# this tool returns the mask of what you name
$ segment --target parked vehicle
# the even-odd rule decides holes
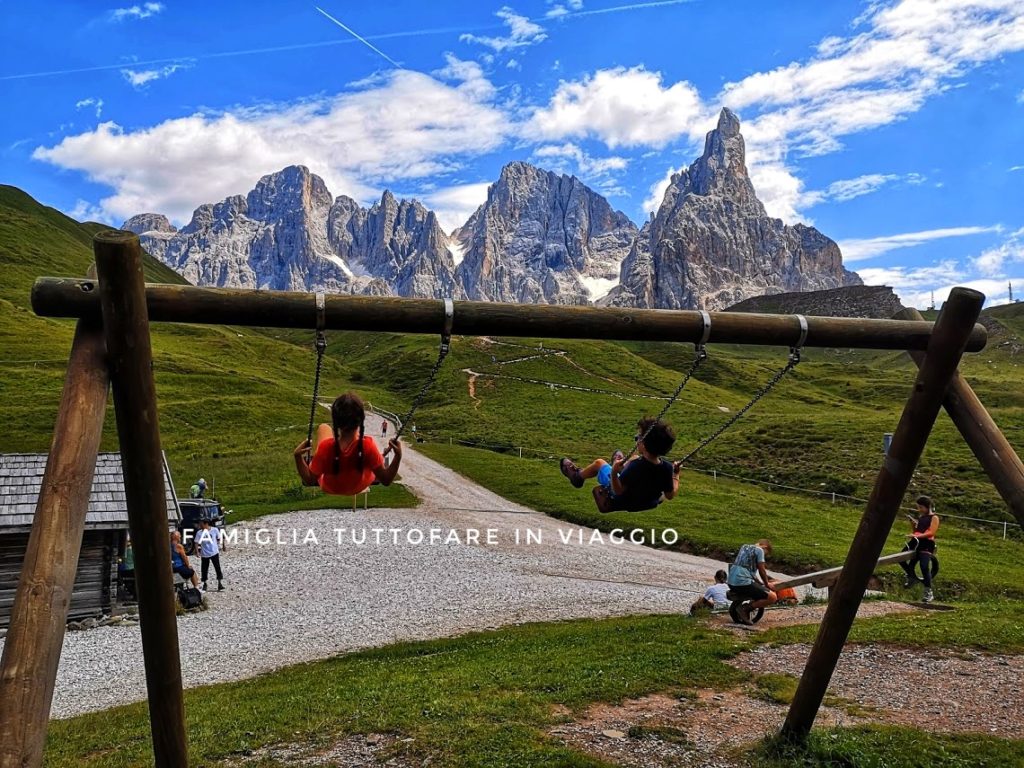
[[[178,530],[181,535],[183,546],[190,557],[196,553],[195,536],[201,520],[209,520],[212,527],[220,529],[224,527],[226,514],[230,514],[230,510],[225,510],[219,500],[199,498],[201,499],[179,500],[179,508],[181,515],[178,525]]]

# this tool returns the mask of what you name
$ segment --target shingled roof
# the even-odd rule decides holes
[[[47,454],[0,454],[0,531],[30,530],[47,458]],[[128,528],[128,517],[122,473],[121,457],[119,453],[100,453],[97,459],[86,519],[86,529]],[[165,456],[164,461],[164,480],[168,521],[175,522],[179,516],[176,498]]]

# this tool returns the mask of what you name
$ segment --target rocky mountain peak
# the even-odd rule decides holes
[[[133,216],[123,223],[121,229],[133,232],[140,235],[144,233],[153,232],[167,234],[174,234],[177,230],[164,215],[153,213],[144,213]]]
[[[305,166],[296,165],[287,167],[278,172],[263,176],[246,198],[248,214],[253,219],[267,221],[278,219],[315,210],[327,210],[332,202],[332,197],[322,179],[308,170]]]
[[[703,154],[685,171],[673,177],[672,185],[680,188],[678,193],[705,195],[718,194],[729,198],[739,205],[755,209],[759,215],[764,215],[763,206],[757,198],[745,164],[745,143],[740,131],[740,122],[737,116],[726,108],[722,108],[716,129],[707,132]]]
[[[844,269],[838,245],[811,226],[786,226],[782,221],[768,216],[754,189],[745,165],[745,148],[738,117],[728,109],[722,109],[716,128],[707,133],[703,154],[682,172],[674,175],[643,242],[643,233],[622,266],[619,285],[608,298],[608,304],[689,309],[720,309],[752,296],[784,292],[830,289],[862,283],[856,275]]]
[[[602,297],[617,281],[618,271],[636,233],[636,228],[623,213],[614,211],[603,197],[574,177],[545,170],[518,160],[504,166],[497,182],[489,187],[487,200],[453,236],[457,248],[465,255],[455,274],[469,298],[509,302],[581,304]]]

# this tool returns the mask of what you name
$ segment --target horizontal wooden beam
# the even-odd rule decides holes
[[[699,311],[631,309],[608,307],[516,304],[462,301],[455,302],[453,329],[454,335],[699,342],[704,334],[704,320]],[[311,329],[317,327],[317,312],[314,293],[265,291],[158,284],[146,284],[146,299],[150,321]],[[445,323],[444,300],[328,295],[324,315],[325,329],[338,330],[441,334]],[[933,326],[931,322],[825,317],[807,317],[806,347],[826,347],[913,350],[926,350]],[[777,346],[797,346],[803,334],[798,316],[724,312],[712,312],[708,342]],[[49,277],[37,279],[32,292],[32,306],[38,315],[50,317],[99,317],[99,304],[95,281]],[[969,352],[983,349],[987,340],[986,329],[976,324],[966,347]]]
[[[783,580],[775,581],[774,586],[778,589],[791,588],[810,584],[818,588],[830,586],[837,580],[844,567],[840,566]],[[912,550],[908,550],[884,556],[878,559],[876,567],[909,561],[915,554]]]

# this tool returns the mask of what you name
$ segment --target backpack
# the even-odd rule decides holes
[[[183,588],[178,591],[179,601],[185,610],[195,609],[202,605],[202,594],[199,589],[192,587]]]

